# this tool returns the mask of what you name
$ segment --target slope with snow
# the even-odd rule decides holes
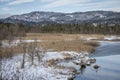
[[[25,14],[18,15],[14,15],[0,21],[14,23],[23,23],[27,22],[28,24],[32,22],[38,24],[42,24],[43,22],[45,23],[49,22],[53,23],[51,22],[58,23],[77,23],[75,22],[80,23],[84,22],[99,23],[104,23],[109,22],[107,23],[113,24],[117,23],[118,24],[120,23],[119,18],[120,20],[120,14],[119,12],[105,11],[95,11],[81,12],[69,13],[65,13],[49,12],[44,12],[37,11],[33,12]]]

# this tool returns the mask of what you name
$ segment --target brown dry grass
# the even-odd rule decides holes
[[[87,42],[79,40],[74,40],[70,41],[59,41],[45,42],[39,42],[38,45],[46,49],[53,49],[57,51],[78,51],[76,52],[84,51],[93,52],[95,47],[96,47],[97,43],[93,42]]]
[[[14,46],[12,47],[0,47],[0,56],[3,58],[9,58],[13,56],[11,55],[19,54],[23,53],[23,48],[18,46]]]
[[[54,40],[77,40],[90,37],[95,37],[99,39],[103,39],[104,37],[104,35],[94,34],[64,34],[60,33],[54,34],[56,33],[49,33],[51,34],[47,33],[28,33],[27,32],[26,37],[23,38],[27,40],[28,39],[32,39],[45,40],[53,41]]]
[[[12,57],[13,53],[13,49],[9,48],[2,48],[1,46],[0,51],[0,58],[6,57],[4,58]]]
[[[65,61],[66,60],[71,59],[74,57],[67,53],[62,53],[64,56]]]
[[[90,34],[63,34],[59,33],[55,34],[56,33],[49,33],[51,34],[47,33],[28,33],[27,32],[26,37],[22,38],[27,40],[28,39],[34,40],[32,39],[43,40],[43,42],[39,42],[38,44],[39,46],[44,48],[47,49],[53,49],[59,51],[67,51],[65,50],[70,51],[78,51],[76,52],[84,51],[93,52],[95,47],[97,46],[97,43],[95,42],[87,42],[83,41],[83,38],[93,37],[94,38],[103,39],[104,37],[104,35],[92,34],[88,35]]]
[[[54,66],[56,61],[57,61],[57,59],[54,59],[47,61],[47,65],[50,66]]]
[[[37,45],[41,47],[42,47],[47,50],[48,49],[52,49],[58,51],[78,51],[76,52],[84,51],[93,52],[95,47],[99,45],[95,42],[87,42],[82,40],[81,38],[94,37],[101,38],[105,37],[102,35],[98,35],[92,34],[94,35],[84,34],[52,34],[44,33],[46,34],[40,33],[27,33],[27,36],[26,36],[21,39],[30,40],[36,39],[39,40],[43,40],[43,42],[38,42],[38,44]],[[5,57],[9,57],[14,54],[18,53],[22,53],[23,51],[23,49],[19,46],[14,46],[10,48],[6,47],[7,48],[1,48],[1,52],[0,55],[4,56]]]

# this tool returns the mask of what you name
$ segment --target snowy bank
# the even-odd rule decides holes
[[[2,62],[2,69],[1,67],[2,71],[1,70],[2,74],[2,80],[68,80],[70,78],[74,77],[74,76],[77,70],[78,73],[81,67],[81,65],[85,64],[86,66],[89,62],[90,63],[91,58],[88,57],[88,53],[87,52],[83,52],[79,53],[72,51],[62,51],[60,52],[46,52],[44,55],[44,56],[40,62],[38,61],[37,57],[34,57],[34,63],[36,64],[32,65],[31,66],[31,62],[28,56],[28,54],[26,54],[25,63],[25,67],[23,68],[21,68],[22,58],[23,58],[22,54],[13,56],[12,58],[7,59],[3,59]],[[49,66],[47,63],[47,61],[51,61],[49,60],[53,60],[55,61],[55,65]],[[70,62],[65,62],[68,60]],[[66,61],[66,57],[68,57],[67,59]],[[79,62],[79,66],[78,64]]]
[[[105,35],[104,40],[110,40],[108,41],[115,40],[120,40],[120,37],[114,36],[106,36]]]
[[[120,37],[111,35],[106,35],[108,36],[100,37],[100,38],[96,36],[97,37],[93,36],[95,37],[90,36],[92,37],[81,37],[82,40],[91,41],[92,40],[96,40],[107,41],[111,41],[120,40]]]
[[[18,55],[16,56],[15,56],[10,59],[3,59],[2,62],[2,69],[1,67],[2,71],[2,80],[58,80],[56,79],[62,80],[66,80],[70,77],[72,77],[72,73],[70,72],[73,72],[69,69],[62,69],[51,67],[48,66],[43,63],[45,62],[41,62],[39,63],[36,59],[35,62],[37,64],[30,66],[30,62],[29,59],[26,59],[25,66],[26,67],[22,69],[20,68],[22,61],[22,55]]]

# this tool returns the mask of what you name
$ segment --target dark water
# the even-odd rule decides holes
[[[85,68],[80,74],[76,75],[75,80],[120,80],[120,42],[100,42],[101,46],[95,49],[97,50],[92,54],[89,56],[94,57],[96,58],[96,63],[92,64],[92,65]],[[100,66],[100,68],[96,69],[92,68],[94,67],[92,66],[96,64]]]

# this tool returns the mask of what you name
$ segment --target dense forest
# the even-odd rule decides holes
[[[81,33],[82,34],[105,34],[103,35],[108,34],[120,34],[120,25],[116,24],[112,25],[106,24],[108,23],[104,24],[100,24],[94,25],[92,23],[88,23],[74,24],[48,24],[40,26],[30,26],[21,24],[17,24],[5,23],[0,22],[0,40],[5,39],[9,39],[13,37],[11,36],[24,36],[26,32],[27,33],[65,33],[70,34],[74,34],[78,33],[77,34]]]
[[[120,34],[120,25],[116,25],[118,24],[114,25],[105,24],[103,25],[99,24],[96,26],[92,25],[94,24],[88,23],[84,23],[82,24],[49,24],[45,26],[41,27],[36,27],[35,29],[32,27],[33,32],[36,32],[33,30],[37,30],[37,32],[48,33],[63,33],[74,34],[78,33],[85,34]]]
[[[20,36],[24,36],[24,34],[26,29],[24,28],[28,28],[20,24],[16,24],[6,23],[0,23],[0,40],[7,39],[12,39],[14,35],[14,37]],[[22,28],[22,26],[23,26],[23,27]]]
[[[96,26],[94,26],[94,25],[90,23],[78,24],[50,24],[39,26],[30,26],[21,24],[17,24],[5,23],[0,22],[0,40],[7,39],[12,39],[13,37],[14,35],[14,37],[21,36],[25,36],[25,33],[61,33],[74,34],[78,33],[85,34],[105,34],[103,35],[108,34],[120,34],[120,25],[117,24],[113,25],[105,24],[103,25],[99,24]]]

